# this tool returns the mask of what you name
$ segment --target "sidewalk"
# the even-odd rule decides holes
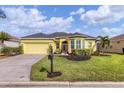
[[[124,82],[71,82],[67,81],[63,82],[55,81],[45,81],[39,82],[41,81],[37,82],[32,82],[34,81],[30,82],[0,82],[0,87],[7,88],[5,87],[10,87],[14,88],[15,86],[15,88],[20,87],[27,88],[34,87],[38,87],[36,88],[41,87],[63,87],[67,88],[76,87],[88,87],[91,88],[89,87],[93,88],[91,87],[99,88],[103,87],[106,88],[110,87],[111,88],[124,88]]]

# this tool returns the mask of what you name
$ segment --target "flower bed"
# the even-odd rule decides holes
[[[67,56],[63,56],[66,58],[73,61],[79,61],[88,60],[92,57],[89,55],[69,55]]]

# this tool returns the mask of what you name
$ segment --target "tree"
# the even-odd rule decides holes
[[[2,44],[2,47],[4,45],[4,41],[7,40],[8,40],[10,39],[10,35],[7,33],[2,31],[1,33],[0,31],[0,40]]]
[[[4,43],[4,41],[7,40],[9,40],[9,35],[8,34],[4,32],[0,32],[0,39],[3,47]],[[1,8],[0,11],[0,18],[2,19],[6,18],[6,16],[3,10]]]
[[[97,45],[97,53],[98,51],[99,55],[101,50],[104,55],[104,48],[109,46],[110,44],[110,40],[108,36],[103,36],[105,37],[99,36],[98,36],[96,41]]]

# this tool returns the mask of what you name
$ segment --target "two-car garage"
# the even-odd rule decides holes
[[[25,44],[24,45],[24,54],[47,54],[47,52],[49,44],[45,43],[40,44],[36,43],[31,44],[33,43],[27,43]]]
[[[48,52],[49,45],[52,43],[53,45],[53,41],[49,40],[32,40],[34,41],[30,40],[22,40],[23,48],[24,55],[25,54],[47,54]]]

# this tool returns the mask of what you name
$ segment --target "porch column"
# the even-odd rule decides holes
[[[62,42],[60,40],[59,45],[60,51],[62,48]]]
[[[68,39],[68,52],[71,53],[71,46],[70,39]]]
[[[81,38],[81,49],[83,49],[83,40]]]
[[[76,49],[76,39],[74,39],[74,49]]]

